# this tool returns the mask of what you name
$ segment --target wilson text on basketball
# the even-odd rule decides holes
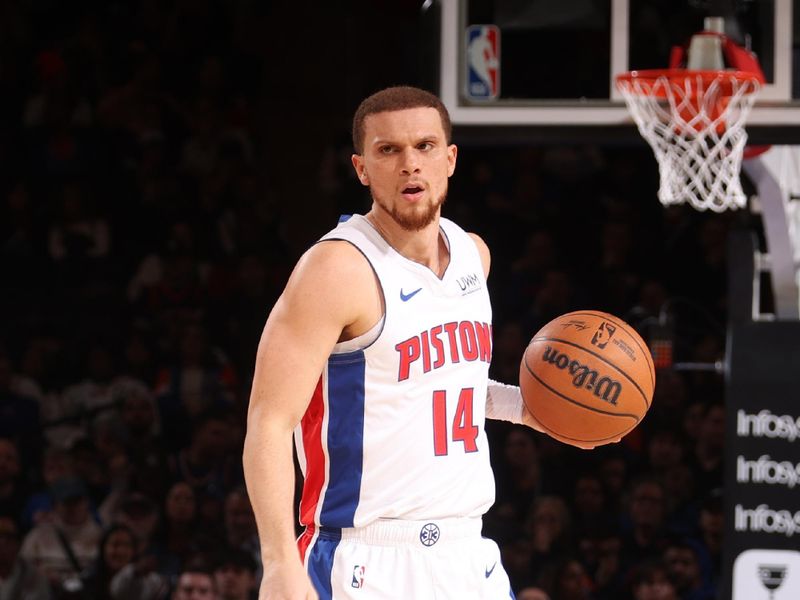
[[[595,397],[616,406],[623,385],[618,381],[607,376],[600,377],[598,372],[563,353],[558,351],[548,345],[543,352],[543,360],[561,370],[565,370],[572,376],[572,384],[577,388],[582,388],[592,391]]]

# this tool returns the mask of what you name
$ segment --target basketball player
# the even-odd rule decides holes
[[[370,188],[374,204],[366,215],[354,215],[325,236],[301,258],[266,323],[257,354],[244,453],[245,474],[260,533],[264,568],[261,599],[510,598],[510,586],[495,543],[481,537],[481,516],[495,499],[484,424],[486,416],[538,427],[525,408],[518,388],[487,381],[491,349],[491,309],[486,287],[491,255],[483,240],[439,216],[457,157],[447,110],[437,97],[416,88],[395,86],[365,99],[354,116],[352,164],[361,183]],[[304,478],[299,520],[306,529],[296,543],[293,538],[293,434]]]

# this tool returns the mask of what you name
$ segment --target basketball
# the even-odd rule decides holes
[[[644,341],[633,328],[617,317],[593,309],[568,313],[558,317],[541,328],[531,340],[524,353],[520,368],[520,388],[526,407],[550,436],[563,442],[592,447],[616,441],[629,432],[642,420],[651,404],[655,383],[655,372],[652,357]]]

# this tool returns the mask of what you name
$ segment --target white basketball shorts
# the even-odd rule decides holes
[[[299,542],[307,569],[321,600],[479,600],[507,600],[514,597],[508,577],[501,563],[499,548],[493,540],[481,537],[482,521],[478,518],[424,521],[381,520],[363,528],[326,529],[304,533]]]

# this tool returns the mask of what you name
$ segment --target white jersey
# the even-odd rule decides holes
[[[321,240],[347,240],[367,258],[379,280],[385,303],[385,314],[376,338],[354,349],[352,343],[339,344],[329,358],[307,410],[294,436],[305,480],[299,520],[310,529],[363,527],[380,519],[417,520],[481,516],[494,502],[494,482],[484,428],[488,373],[492,347],[491,307],[477,244],[461,228],[444,218],[439,225],[450,252],[450,262],[441,280],[433,271],[398,254],[364,217],[357,214],[324,236]]]

